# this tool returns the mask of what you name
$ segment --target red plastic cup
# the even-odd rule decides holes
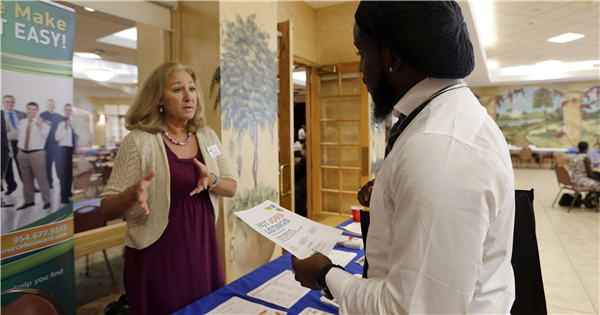
[[[360,206],[352,206],[351,209],[352,209],[353,221],[356,222],[361,222],[360,217],[361,219],[361,211],[364,210],[364,207]]]

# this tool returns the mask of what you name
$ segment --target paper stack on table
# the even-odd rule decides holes
[[[255,230],[270,240],[279,245],[298,258],[303,259],[310,257],[314,253],[319,252],[327,256],[342,233],[341,230],[321,224],[298,215],[274,204],[274,203],[268,200],[261,204],[248,210],[235,212],[238,217]]]
[[[364,248],[363,239],[352,237],[345,236],[341,235],[336,243],[337,246],[348,248],[360,250]]]
[[[359,222],[353,222],[345,226],[341,227],[344,233],[350,234],[351,235],[358,236],[362,237],[361,223]]]
[[[281,273],[250,292],[246,295],[287,309],[291,307],[309,292],[310,292],[310,289],[302,287],[299,282],[296,281],[293,274],[290,270],[286,270]]]
[[[350,263],[352,260],[357,254],[355,253],[338,250],[333,249],[327,256],[331,259],[333,264],[339,265],[343,267],[346,267],[348,263]]]
[[[299,315],[334,315],[330,313],[329,313],[319,310],[309,307],[305,308]]]
[[[285,315],[288,313],[271,308],[267,307],[263,305],[247,301],[238,297],[233,297],[228,300],[206,314],[215,315],[237,315],[241,314],[252,315]]]

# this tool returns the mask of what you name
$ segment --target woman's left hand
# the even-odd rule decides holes
[[[198,167],[200,174],[200,178],[197,185],[197,188],[193,190],[190,194],[190,196],[192,196],[201,192],[207,189],[211,185],[211,181],[212,175],[208,170],[206,166],[200,162],[195,158],[194,159],[194,164]]]

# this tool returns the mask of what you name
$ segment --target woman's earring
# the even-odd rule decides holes
[[[163,106],[159,106],[159,112],[162,113],[163,111]]]
[[[391,73],[393,72],[393,68],[391,66],[389,69],[390,74]]]

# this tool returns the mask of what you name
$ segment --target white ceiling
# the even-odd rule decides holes
[[[486,53],[488,60],[497,60],[500,67],[506,67],[522,65],[528,65],[547,60],[559,60],[565,62],[596,60],[600,58],[599,53],[600,42],[599,37],[599,9],[598,2],[524,2],[494,2],[494,8],[496,30],[498,41],[493,47],[486,48]],[[565,43],[553,43],[546,40],[552,37],[564,34],[569,32],[583,34],[585,38]]]
[[[322,1],[314,0],[311,0],[307,1],[303,1],[308,4],[312,7],[316,9],[317,9],[334,5],[341,3],[350,1],[351,0],[341,1]]]

